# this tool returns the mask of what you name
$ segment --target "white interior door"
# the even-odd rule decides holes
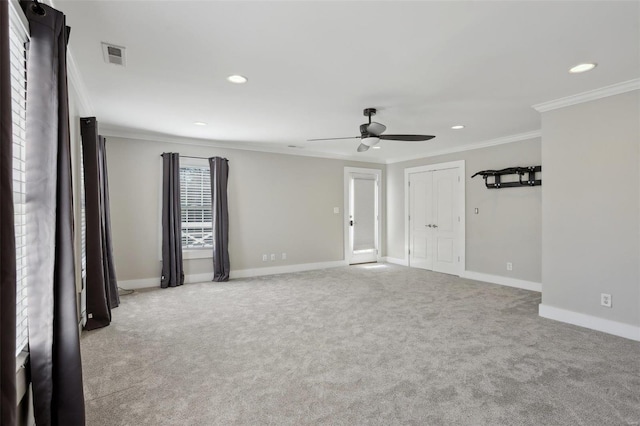
[[[433,270],[440,272],[452,274],[456,274],[458,270],[457,260],[458,224],[458,218],[457,195],[456,187],[459,175],[457,169],[447,169],[445,170],[438,170],[433,172],[433,219],[432,226],[434,250],[434,255]]]
[[[459,169],[452,169],[436,170],[413,173],[409,173],[409,266],[452,274],[459,274],[458,241],[459,222],[460,218],[457,199],[458,197]]]
[[[379,187],[380,173],[348,172],[348,240],[346,257],[349,264],[377,262],[379,250]]]
[[[412,173],[409,178],[410,206],[409,222],[410,232],[410,266],[429,270],[433,269],[433,233],[430,225],[433,221],[433,216],[431,206],[433,179],[432,172]]]

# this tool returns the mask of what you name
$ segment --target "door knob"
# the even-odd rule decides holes
[[[430,224],[428,224],[424,226],[431,228],[433,226]]]
[[[433,224],[432,226],[433,228],[437,228],[437,225]]]

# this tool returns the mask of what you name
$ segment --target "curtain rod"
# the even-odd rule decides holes
[[[200,159],[207,160],[212,157],[203,157],[193,156],[179,155],[180,158],[185,158]],[[164,153],[160,155],[161,157],[165,154]],[[223,159],[227,161],[229,160],[225,158],[224,158]]]

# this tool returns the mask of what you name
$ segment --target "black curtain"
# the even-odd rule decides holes
[[[118,289],[112,248],[110,218],[108,184],[106,164],[105,139],[97,133],[98,124],[95,117],[80,118],[82,140],[85,196],[86,252],[86,300],[87,318],[86,329],[91,330],[109,325],[111,321],[111,309],[119,305]]]
[[[21,2],[29,23],[31,36],[27,69],[29,83],[27,93],[26,164],[27,245],[30,249],[27,254],[30,369],[32,384],[35,420],[38,426],[59,425],[85,425],[85,416],[79,339],[75,275],[73,209],[66,58],[66,50],[69,32],[62,13],[44,4],[36,5],[32,2]]]
[[[228,249],[228,233],[229,229],[228,206],[227,190],[229,169],[227,158],[213,157],[208,159],[210,168],[212,209],[213,245],[213,262],[214,274],[213,281],[220,282],[229,280],[230,264]]]
[[[16,397],[16,264],[13,197],[12,122],[9,41],[9,34],[8,1],[0,0],[0,425],[15,425],[17,404]]]
[[[162,201],[162,263],[161,288],[180,286],[184,283],[184,278],[181,237],[181,221],[179,159],[179,153],[163,153],[163,178]]]

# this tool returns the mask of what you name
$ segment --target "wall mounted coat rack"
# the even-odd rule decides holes
[[[478,175],[481,175],[485,181],[486,187],[490,189],[496,189],[509,187],[532,186],[539,186],[543,183],[541,179],[536,179],[536,173],[542,171],[541,166],[530,166],[528,167],[512,167],[499,170],[486,170],[475,173],[472,178]],[[507,175],[512,175],[517,173],[518,177],[518,181],[501,182],[501,177]],[[491,183],[488,179],[489,177],[493,177],[493,181]],[[525,175],[527,175],[527,179],[523,179]]]

